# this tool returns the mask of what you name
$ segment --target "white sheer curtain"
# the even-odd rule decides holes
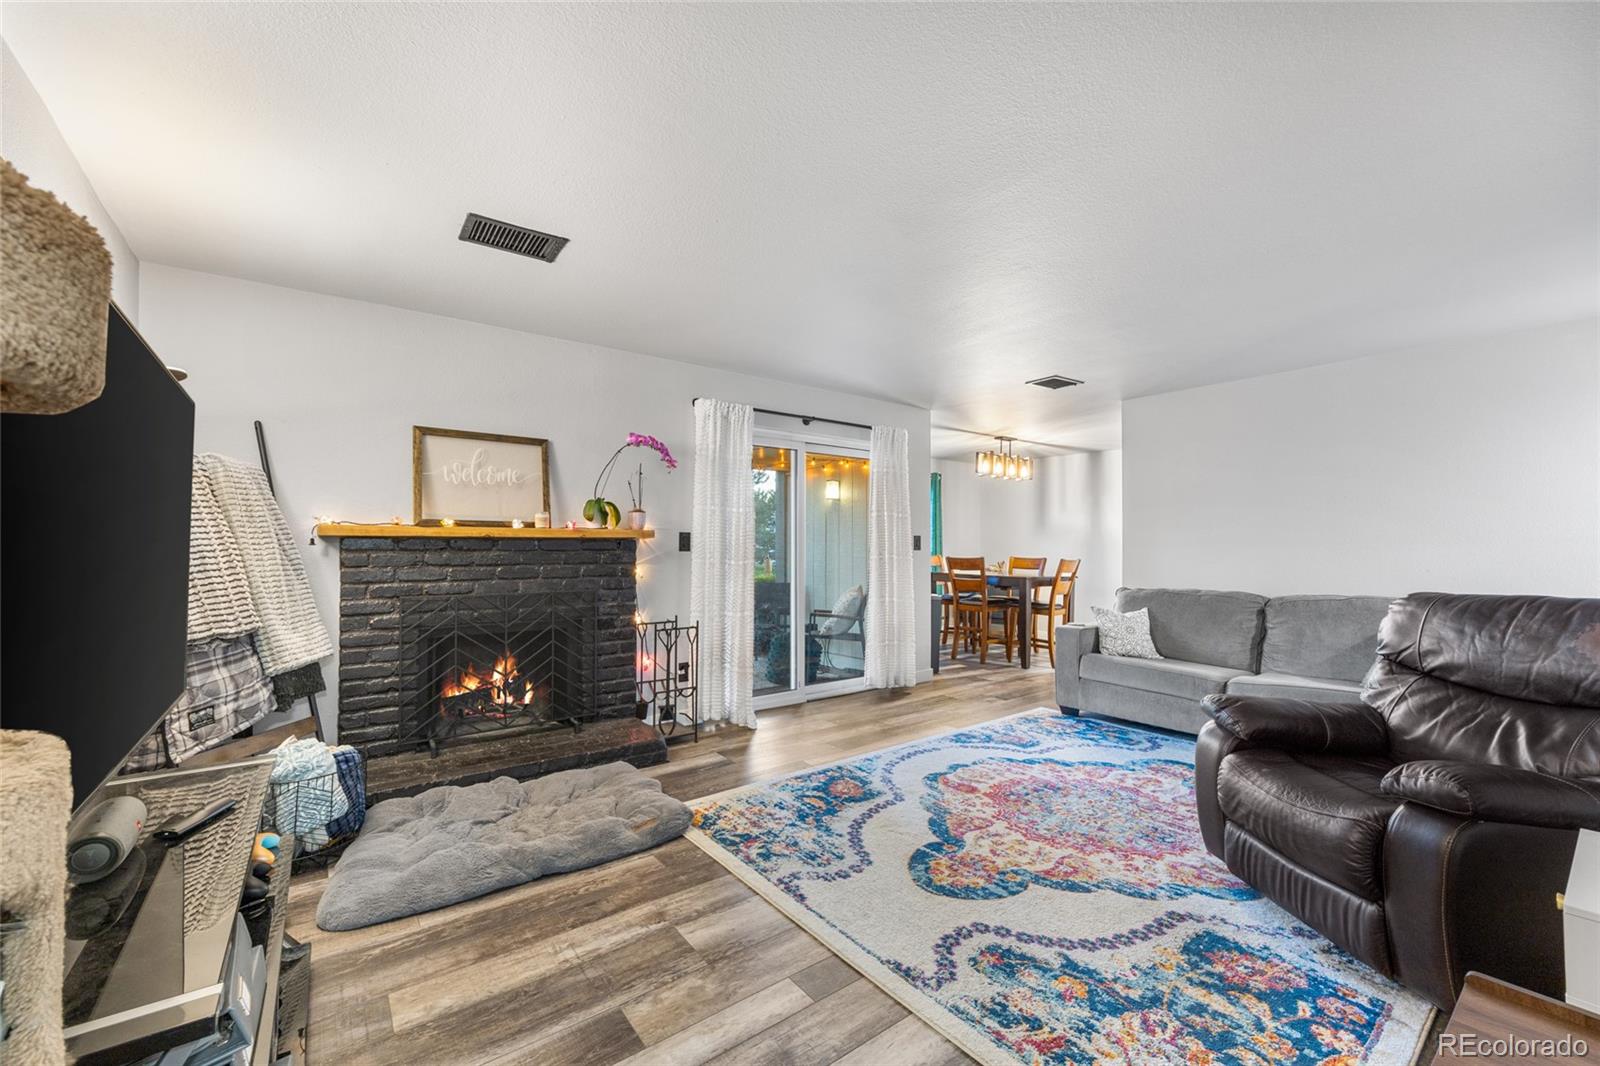
[[[875,689],[915,685],[916,629],[908,432],[904,429],[874,425],[871,432],[868,508],[868,595],[864,620],[866,684]]]
[[[695,400],[696,431],[691,550],[691,617],[699,624],[699,711],[706,721],[724,720],[753,729],[757,724],[752,708],[754,580],[754,488],[752,478],[752,407],[710,399]]]

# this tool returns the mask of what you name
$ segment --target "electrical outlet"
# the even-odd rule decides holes
[[[688,662],[678,663],[677,676],[678,683],[688,683],[690,679],[690,666]]]

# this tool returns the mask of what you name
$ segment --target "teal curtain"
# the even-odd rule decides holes
[[[938,473],[931,473],[930,479],[931,536],[930,537],[931,553],[935,555],[943,555],[942,489],[942,476]]]

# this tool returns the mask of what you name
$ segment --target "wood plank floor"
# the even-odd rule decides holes
[[[322,933],[313,920],[326,875],[297,876],[291,886],[289,932],[313,945],[311,1058],[321,1063],[510,1064],[573,1066],[797,1063],[807,1066],[969,1063],[970,1059],[814,940],[693,845],[680,840],[591,870],[546,879],[442,910],[348,933]],[[651,770],[667,792],[685,800],[1053,702],[1053,676],[1047,669],[959,664],[911,691],[852,695],[763,713],[758,731],[724,728],[693,744],[674,746],[669,763]]]

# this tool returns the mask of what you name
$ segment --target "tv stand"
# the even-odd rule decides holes
[[[279,1041],[285,917],[292,862],[287,857],[275,865],[268,897],[241,910],[241,896],[266,798],[272,761],[270,757],[217,766],[116,777],[101,788],[101,798],[132,794],[142,800],[150,813],[136,853],[108,878],[71,889],[64,1003],[67,1051],[78,1063],[93,1066],[130,1063],[202,1040],[217,1040],[248,1048],[252,1065],[304,1060],[303,1028]],[[233,811],[170,848],[153,838],[153,831],[224,797],[237,800]],[[287,1012],[305,1019],[304,1003],[289,1003]],[[309,982],[296,978],[303,997],[309,995]],[[283,854],[292,854],[293,840],[285,837]],[[310,967],[308,959],[290,966]]]

